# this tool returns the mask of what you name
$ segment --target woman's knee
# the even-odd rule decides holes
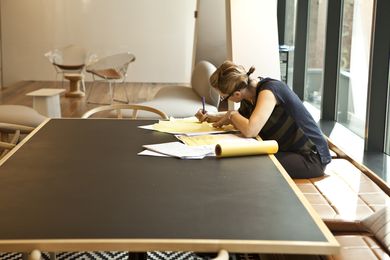
[[[324,168],[318,160],[309,160],[305,156],[298,154],[285,154],[277,156],[277,158],[291,178],[296,179],[300,179],[313,178],[320,177],[324,175]]]

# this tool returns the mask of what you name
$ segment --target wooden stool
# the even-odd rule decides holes
[[[70,84],[69,91],[65,93],[65,96],[68,97],[81,97],[85,95],[85,93],[84,92],[80,90],[80,80],[83,80],[84,77],[83,74],[77,73],[65,73],[64,76],[64,78],[69,80],[70,82]]]

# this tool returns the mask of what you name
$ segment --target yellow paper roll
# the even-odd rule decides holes
[[[275,154],[278,150],[278,143],[274,140],[267,140],[265,141],[260,141],[257,143],[247,143],[243,144],[231,143],[225,143],[217,144],[215,148],[215,153],[217,157],[221,157],[244,156],[250,155],[267,154]]]

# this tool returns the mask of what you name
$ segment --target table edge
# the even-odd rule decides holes
[[[73,251],[124,251],[135,252],[158,251],[183,251],[206,252],[217,252],[223,249],[231,253],[269,253],[330,255],[338,253],[339,249],[338,244],[323,242],[295,241],[250,240],[227,240],[205,239],[46,239],[40,239],[38,240],[0,240],[0,251],[15,252],[29,252],[35,250],[54,252]]]
[[[323,234],[330,245],[337,245],[338,249],[340,246],[338,242],[334,236],[323,221],[319,215],[314,209],[307,199],[300,190],[293,180],[288,174],[286,171],[274,155],[269,155],[269,156],[273,162],[287,182],[293,191],[295,193],[306,209],[311,217],[312,217],[315,223],[319,228]]]

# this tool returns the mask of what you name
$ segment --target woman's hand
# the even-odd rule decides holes
[[[236,111],[229,111],[225,113],[219,120],[214,123],[213,122],[213,127],[220,128],[226,125],[232,124],[231,119],[232,115],[233,115],[238,112]]]
[[[205,122],[207,122],[208,117],[207,112],[205,113],[203,113],[203,109],[199,109],[195,115],[195,117],[201,122],[207,121]]]
[[[211,115],[207,113],[203,113],[203,111],[201,108],[195,115],[196,118],[201,122],[206,122],[210,123],[219,121],[222,117],[223,119],[224,114],[222,115]]]

